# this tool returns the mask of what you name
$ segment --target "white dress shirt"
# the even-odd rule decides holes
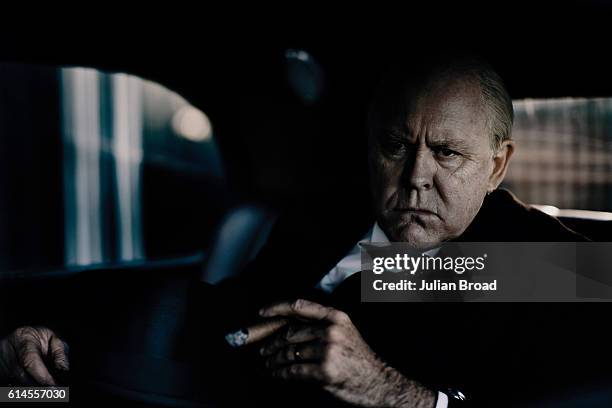
[[[343,281],[355,273],[361,271],[361,249],[360,244],[379,243],[387,243],[390,241],[376,222],[374,225],[362,239],[358,241],[345,257],[320,280],[316,287],[328,293],[333,292],[340,284]],[[439,392],[435,408],[447,408],[448,404],[448,398],[446,394]],[[438,252],[439,248],[436,248],[424,253],[425,255],[432,256]]]

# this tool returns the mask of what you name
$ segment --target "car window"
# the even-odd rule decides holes
[[[226,194],[223,170],[214,137],[214,126],[210,118],[179,95],[156,83],[122,73],[104,73],[93,69],[73,67],[69,68],[3,64],[0,68],[0,160],[3,167],[0,177],[0,263],[0,274],[17,273],[51,268],[128,262],[194,254],[204,249],[220,216]]]
[[[561,98],[557,99],[528,99],[514,101],[515,117],[513,136],[517,143],[517,149],[514,155],[505,181],[506,185],[523,200],[532,204],[549,205],[564,209],[612,211],[612,98]]]

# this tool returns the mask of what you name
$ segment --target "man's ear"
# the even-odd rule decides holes
[[[505,177],[509,162],[511,157],[514,152],[515,146],[514,141],[510,140],[506,140],[501,143],[501,145],[496,153],[493,157],[494,167],[489,179],[488,191],[490,192],[496,189],[501,183]]]

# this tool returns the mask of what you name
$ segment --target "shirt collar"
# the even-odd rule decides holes
[[[372,229],[370,241],[372,243],[388,243],[390,242],[388,238],[377,222],[376,222]],[[441,247],[437,247],[422,253],[428,256],[435,256],[439,251]]]
[[[388,243],[389,239],[388,238],[384,232],[380,227],[377,222],[373,225],[370,242],[375,243]]]

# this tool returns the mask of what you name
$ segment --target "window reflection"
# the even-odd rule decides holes
[[[515,117],[513,137],[517,142],[517,149],[511,163],[506,181],[509,186],[521,199],[534,204],[552,205],[561,208],[607,211],[612,211],[612,98],[563,98],[555,99],[514,101]]]
[[[221,161],[214,139],[213,124],[206,114],[188,103],[184,98],[158,84],[125,74],[109,74],[86,68],[61,68],[8,64],[1,64],[0,69],[0,161],[3,167],[0,183],[0,276],[27,274],[37,271],[138,261],[192,255],[203,250],[212,236],[214,226],[220,217],[227,197]]]

